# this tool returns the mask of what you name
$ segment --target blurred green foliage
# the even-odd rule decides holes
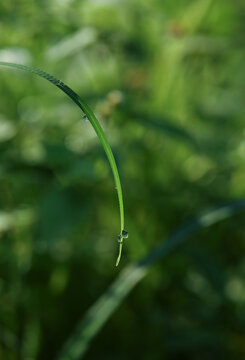
[[[126,209],[126,228],[129,234],[120,267],[144,257],[180,225],[204,209],[245,197],[245,105],[244,101],[245,87],[245,5],[243,0],[147,0],[76,0],[21,0],[0,2],[0,60],[34,65],[63,80],[92,106],[105,130],[116,157],[123,186]],[[115,264],[119,218],[116,193],[108,163],[94,131],[71,101],[47,82],[28,74],[0,68],[0,359],[11,360],[54,359],[88,308],[105,290],[118,273]],[[199,359],[242,359],[245,355],[245,284],[245,240],[244,217],[241,213],[191,237],[188,243],[154,267],[141,284],[132,292],[98,335],[85,357],[89,359]]]

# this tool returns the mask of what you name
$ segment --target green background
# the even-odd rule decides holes
[[[124,267],[143,258],[183,224],[204,210],[244,198],[245,186],[245,5],[243,0],[91,0],[85,1],[65,0],[19,1],[0,2],[0,60],[36,66],[65,82],[92,107],[104,129],[118,164],[125,200],[126,228],[129,233],[119,268],[115,264],[118,249],[117,236],[120,230],[118,204],[113,178],[102,147],[90,124],[82,119],[82,114],[70,99],[49,83],[31,74],[0,67],[0,360],[54,360],[90,306],[102,295]],[[245,239],[244,216],[242,212],[190,237],[188,242],[152,267],[148,275],[127,297],[92,342],[84,359],[119,359],[166,360],[184,359],[241,359],[245,357],[245,258]]]

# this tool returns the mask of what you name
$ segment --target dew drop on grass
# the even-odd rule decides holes
[[[128,237],[128,232],[125,230],[123,230],[122,233],[122,235],[121,235],[123,239],[127,239]]]
[[[123,230],[121,234],[118,235],[118,242],[121,243],[122,243],[123,239],[127,239],[128,237],[128,232],[125,230]]]
[[[84,121],[88,121],[88,118],[86,114],[84,114],[82,118]]]

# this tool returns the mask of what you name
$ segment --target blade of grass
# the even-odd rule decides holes
[[[119,203],[120,219],[121,231],[118,237],[119,241],[119,252],[118,257],[116,263],[117,267],[120,262],[124,238],[123,233],[127,231],[124,230],[124,209],[122,189],[119,175],[115,159],[110,146],[108,142],[104,132],[99,122],[91,109],[88,104],[87,104],[69,87],[60,80],[57,79],[53,76],[41,70],[28,66],[14,63],[6,62],[0,62],[0,65],[5,66],[11,67],[17,69],[26,71],[37,75],[47,80],[56,86],[60,89],[71,98],[76,105],[81,109],[92,125],[103,147],[108,159],[113,175]]]
[[[230,204],[218,207],[212,210],[207,211],[178,229],[171,235],[157,248],[141,261],[136,264],[127,266],[118,276],[108,289],[88,310],[82,320],[78,325],[74,332],[65,344],[56,360],[78,360],[82,359],[89,347],[92,340],[130,292],[148,273],[151,265],[162,258],[167,256],[171,252],[180,246],[192,233],[215,224],[218,222],[230,217],[245,209],[245,199]]]

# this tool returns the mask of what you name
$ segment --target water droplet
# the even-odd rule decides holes
[[[84,114],[82,118],[84,121],[88,121],[88,118],[86,114]]]
[[[128,237],[128,232],[125,230],[123,230],[122,233],[122,237],[123,239],[127,239]]]
[[[118,243],[122,243],[122,235],[120,233],[117,238],[118,238]]]

